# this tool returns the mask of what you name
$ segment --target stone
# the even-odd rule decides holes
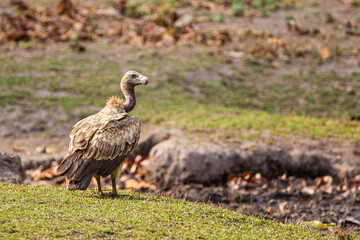
[[[170,137],[173,133],[171,131],[163,129],[157,129],[149,134],[147,137],[140,141],[138,145],[135,149],[133,153],[131,155],[131,159],[135,159],[136,155],[141,155],[143,159],[144,159],[149,156],[149,153],[153,146],[157,144],[170,138]]]
[[[194,183],[209,184],[216,184],[223,183],[231,173],[240,173],[246,171],[253,173],[259,173],[264,177],[268,179],[277,178],[285,173],[290,176],[309,177],[314,177],[328,175],[336,177],[336,172],[333,168],[330,159],[322,156],[314,155],[309,155],[302,153],[292,153],[286,150],[258,149],[251,151],[245,151],[240,147],[236,148],[232,148],[211,143],[192,141],[185,138],[171,137],[170,139],[157,143],[151,150],[149,155],[150,163],[145,167],[147,172],[146,179],[150,182],[156,184],[159,189],[169,189],[174,186],[184,184]]]
[[[174,185],[182,183],[188,183],[192,182],[203,183],[208,183],[216,181],[221,181],[222,178],[240,166],[241,158],[236,152],[229,150],[224,150],[219,146],[210,143],[206,144],[197,145],[191,142],[176,138],[172,138],[155,145],[150,152],[150,163],[147,167],[147,177],[149,181],[155,183],[161,188],[169,188]]]
[[[24,171],[21,165],[21,160],[19,156],[6,153],[0,152],[0,182],[18,183],[22,183],[24,179]]]

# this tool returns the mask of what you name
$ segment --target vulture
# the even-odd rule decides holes
[[[110,97],[103,109],[97,113],[81,120],[74,125],[70,135],[69,149],[67,155],[64,157],[57,170],[59,174],[66,177],[67,187],[70,190],[83,190],[87,189],[93,176],[96,178],[99,195],[103,193],[101,189],[100,176],[105,177],[111,174],[112,188],[112,195],[118,195],[116,187],[116,178],[121,170],[123,162],[138,143],[140,135],[140,122],[139,118],[128,114],[136,105],[136,101],[134,89],[136,85],[148,85],[148,78],[135,71],[127,71],[123,77],[120,84],[121,89],[125,97],[125,101],[114,96]]]

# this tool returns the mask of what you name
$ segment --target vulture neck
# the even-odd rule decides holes
[[[123,105],[124,107],[125,112],[127,112],[127,113],[134,109],[134,108],[136,104],[136,99],[135,95],[134,88],[127,85],[125,86],[124,87],[122,84],[121,89],[125,97],[125,101]]]

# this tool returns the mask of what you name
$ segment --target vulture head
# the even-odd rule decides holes
[[[121,89],[125,89],[128,88],[133,89],[135,86],[140,85],[147,85],[148,83],[148,78],[135,71],[131,70],[127,72],[126,72],[121,81]]]
[[[125,97],[125,101],[123,105],[126,112],[129,112],[135,107],[136,103],[135,91],[134,90],[135,86],[140,85],[147,85],[148,83],[148,78],[135,71],[131,70],[131,71],[126,72],[122,79],[120,84],[121,88],[122,91]]]

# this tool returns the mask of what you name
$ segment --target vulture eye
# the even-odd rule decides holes
[[[136,78],[138,76],[136,74],[132,74],[131,76],[132,78]]]

